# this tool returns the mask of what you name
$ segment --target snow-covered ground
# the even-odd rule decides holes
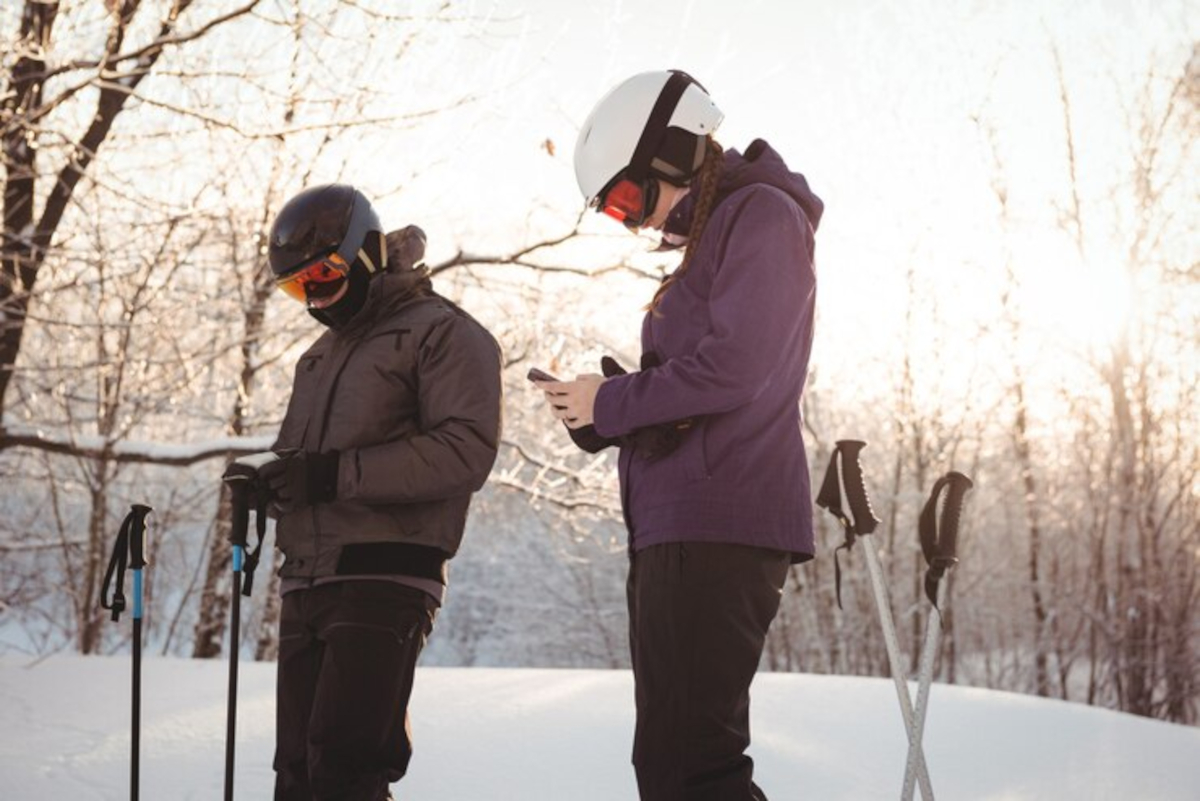
[[[628,756],[633,720],[631,675],[626,671],[426,668],[419,670],[412,706],[417,749],[410,775],[395,788],[400,801],[623,801],[637,798]],[[1171,725],[1089,707],[1010,694],[937,685],[931,699],[925,744],[933,787],[942,800],[1193,801],[1200,797],[1200,729]],[[54,657],[35,664],[8,656],[0,660],[0,796],[8,801],[120,799],[128,797],[130,661],[126,658]],[[894,799],[899,796],[907,749],[893,686],[888,680],[762,673],[755,683],[753,712],[757,777],[773,801]],[[144,665],[141,797],[149,801],[220,800],[223,786],[226,663],[153,658]],[[236,782],[238,799],[269,799],[272,780],[273,664],[242,664]]]

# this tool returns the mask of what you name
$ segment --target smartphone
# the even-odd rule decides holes
[[[527,374],[527,379],[534,382],[543,381],[549,381],[558,382],[559,379],[544,371],[536,367],[532,367]]]

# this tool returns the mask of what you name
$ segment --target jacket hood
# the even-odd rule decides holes
[[[735,149],[726,149],[724,169],[719,183],[716,205],[739,189],[756,184],[764,184],[777,188],[789,195],[802,209],[815,231],[823,214],[824,204],[812,191],[803,175],[789,170],[782,157],[763,139],[755,139],[742,154]],[[693,190],[669,214],[663,232],[675,238],[687,236],[697,193]]]

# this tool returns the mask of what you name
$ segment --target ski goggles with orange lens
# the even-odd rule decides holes
[[[294,299],[305,303],[311,298],[332,295],[340,287],[340,283],[348,278],[351,268],[339,253],[332,253],[301,266],[286,275],[276,279],[277,287]]]
[[[635,229],[644,225],[648,217],[652,214],[658,198],[658,182],[650,178],[638,183],[620,173],[610,185],[600,192],[596,203],[598,210],[621,222],[628,228]]]

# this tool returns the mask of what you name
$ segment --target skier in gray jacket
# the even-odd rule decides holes
[[[444,596],[447,564],[460,547],[471,495],[483,486],[497,455],[501,418],[501,354],[493,337],[468,314],[434,292],[423,263],[424,235],[413,226],[386,236],[367,198],[353,187],[334,184],[307,189],[286,203],[272,226],[268,257],[278,286],[329,328],[298,361],[290,402],[273,450],[282,457],[259,469],[259,480],[269,488],[278,544],[284,553],[277,698],[276,800],[334,799],[380,801],[389,797],[388,784],[403,777],[412,753],[406,715],[416,662]]]

